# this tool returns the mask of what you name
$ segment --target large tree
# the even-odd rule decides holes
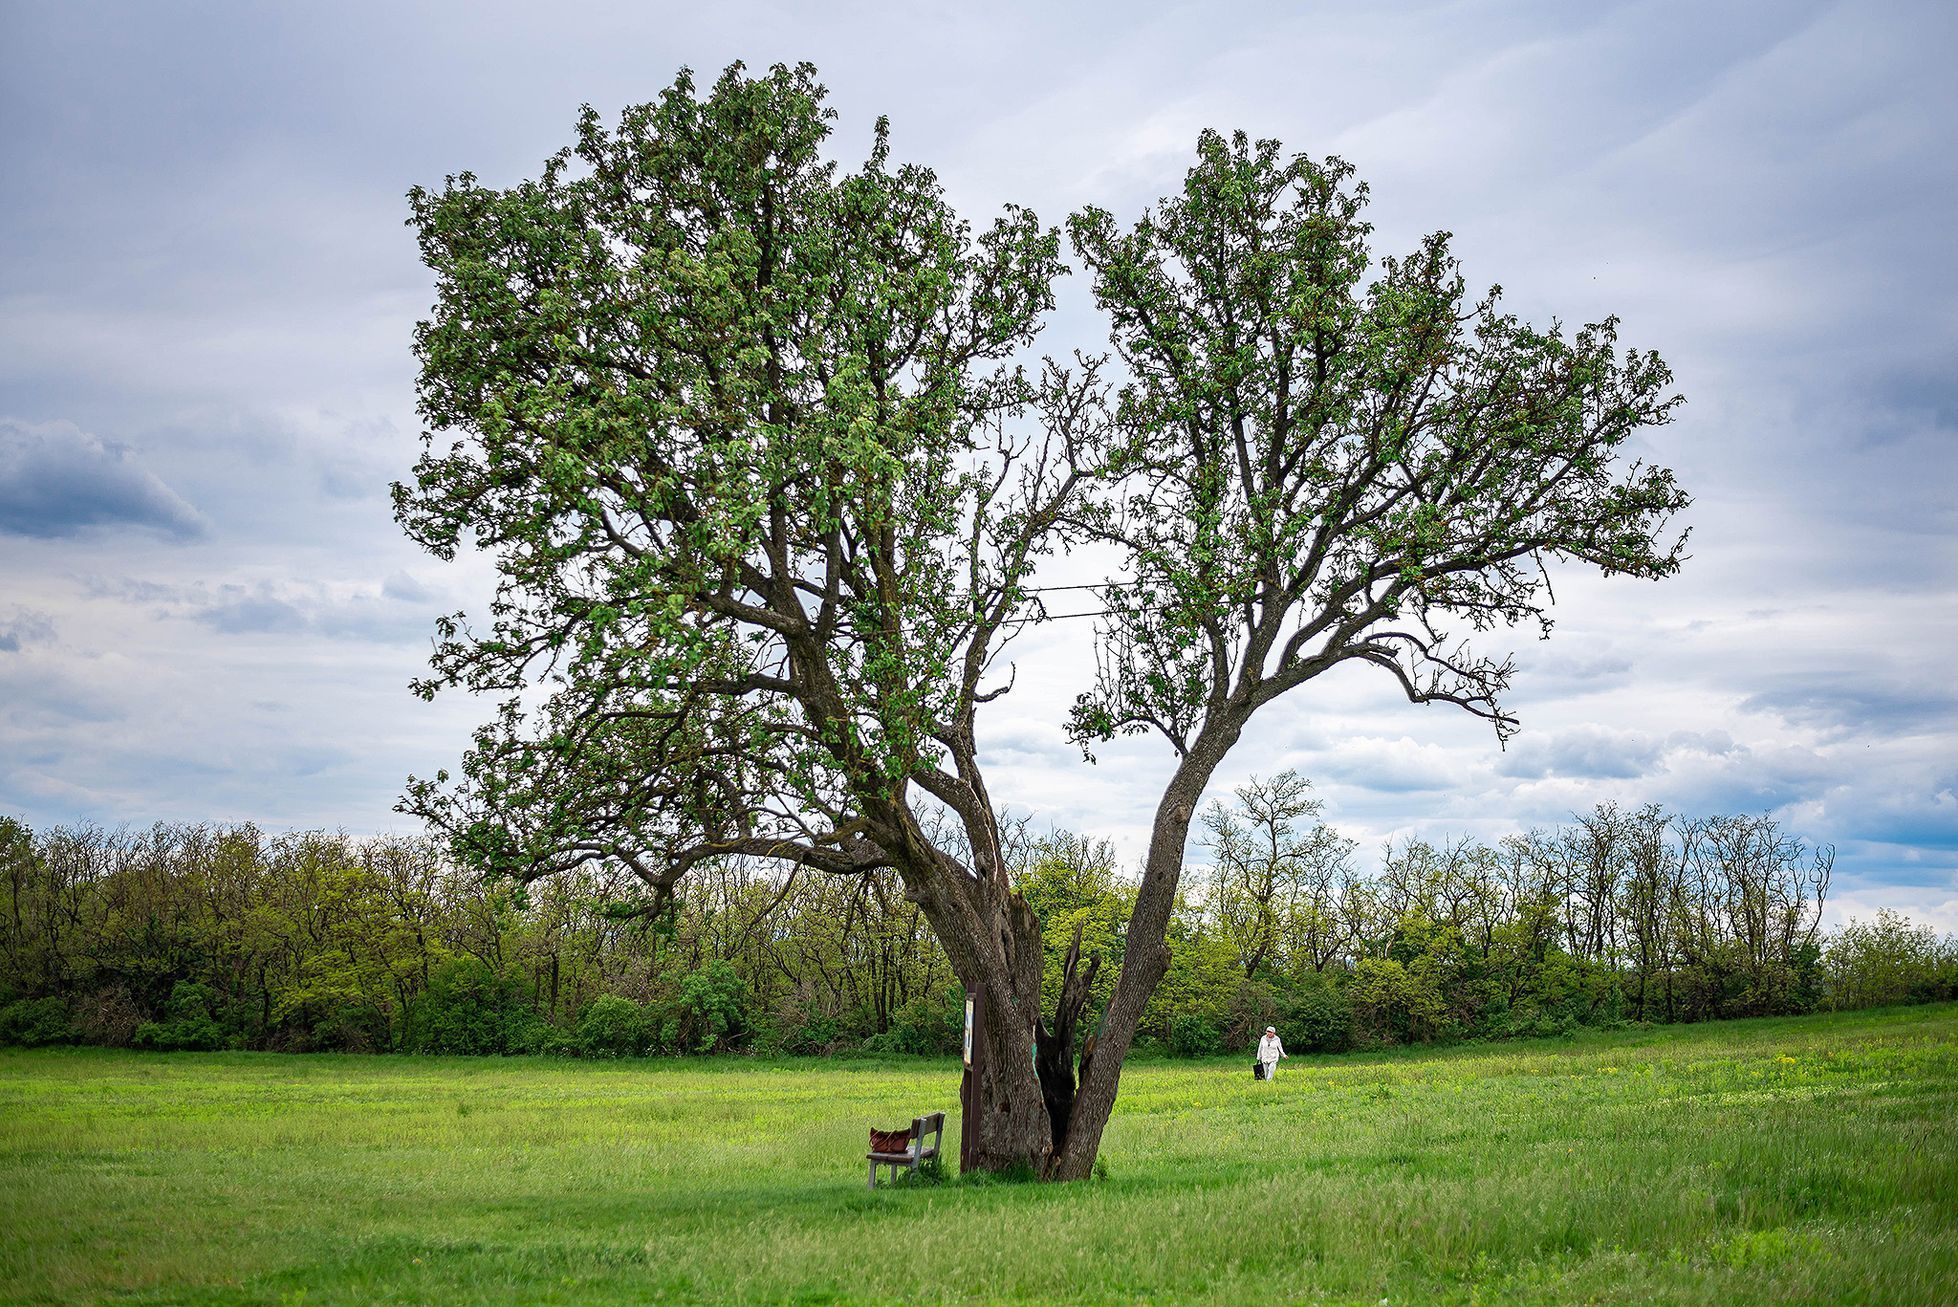
[[[1071,220],[1125,377],[1112,393],[1099,360],[1024,365],[1062,269],[1059,234],[1018,208],[976,233],[953,212],[930,170],[891,164],[882,121],[865,164],[847,173],[822,153],[833,115],[807,66],[751,77],[737,64],[703,94],[688,76],[608,129],[592,111],[537,180],[498,190],[465,173],[411,199],[438,300],[417,338],[427,450],[395,502],[404,529],[442,558],[472,545],[495,554],[500,585],[485,629],[445,620],[424,695],[450,685],[507,696],[464,760],[462,777],[412,782],[404,805],[444,829],[472,865],[527,880],[593,860],[629,866],[659,900],[706,860],[750,855],[844,876],[890,867],[928,918],[963,983],[988,997],[990,1074],[979,1088],[979,1164],[1075,1179],[1090,1171],[1138,1019],[1168,960],[1163,940],[1196,801],[1259,707],[1345,660],[1386,668],[1416,701],[1454,701],[1510,729],[1496,701],[1511,666],[1449,647],[1436,623],[1452,616],[1479,628],[1543,617],[1545,560],[1576,559],[1637,576],[1672,573],[1680,553],[1659,535],[1685,500],[1665,471],[1620,464],[1623,441],[1669,414],[1668,373],[1655,356],[1615,355],[1613,325],[1538,332],[1465,293],[1444,237],[1370,272],[1360,189],[1345,168],[1206,133],[1184,191],[1127,231],[1097,209]],[[1045,618],[1036,573],[1043,558],[1087,541],[1114,549],[1124,569],[1107,587],[1100,674],[1070,722],[1084,749],[1119,732],[1158,730],[1174,747],[1115,987],[1092,1035],[1082,1025],[1095,975],[1075,949],[1045,996],[1039,918],[1013,890],[975,735],[980,707],[1011,687],[1001,655],[1015,633]]]

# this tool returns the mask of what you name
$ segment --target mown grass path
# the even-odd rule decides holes
[[[861,1158],[866,1128],[957,1103],[951,1062],[548,1061],[251,1055],[140,1055],[92,1050],[0,1052],[0,1300],[23,1302],[577,1303],[670,1300],[810,1302],[891,1300],[1936,1303],[1958,1301],[1958,1005],[1589,1036],[1559,1042],[1291,1060],[1273,1085],[1254,1084],[1244,1059],[1132,1067],[1104,1150],[1111,1178],[1078,1186],[970,1185],[865,1193]]]

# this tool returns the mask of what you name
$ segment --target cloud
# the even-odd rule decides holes
[[[65,421],[32,424],[0,419],[0,533],[46,538],[72,536],[95,529],[144,528],[178,539],[192,539],[205,533],[205,522],[197,510],[139,462],[127,447],[100,439]]]
[[[1363,737],[1348,741],[1323,754],[1313,763],[1313,778],[1324,777],[1328,782],[1390,793],[1415,793],[1447,790],[1459,784],[1465,775],[1462,763],[1441,746],[1403,736],[1397,739]]]
[[[228,634],[283,633],[304,631],[309,625],[307,617],[295,605],[263,594],[218,602],[196,609],[191,616],[216,631]]]
[[[190,622],[225,635],[280,635],[321,637],[388,644],[431,635],[437,609],[446,601],[443,592],[401,571],[383,581],[308,579],[166,583],[137,578],[90,576],[78,579],[84,596],[115,605],[146,609],[157,620]]]
[[[1525,780],[1552,776],[1592,778],[1623,778],[1643,776],[1655,766],[1663,749],[1659,741],[1645,734],[1598,727],[1582,727],[1543,737],[1526,736],[1513,745],[1498,769],[1500,774]]]
[[[19,653],[23,648],[34,644],[51,642],[55,637],[55,625],[48,614],[29,609],[15,609],[10,616],[0,615],[0,653]]]
[[[1875,681],[1872,673],[1830,676],[1818,673],[1777,678],[1771,687],[1746,697],[1739,705],[1743,711],[1774,714],[1793,724],[1818,728],[1829,735],[1921,733],[1927,731],[1948,732],[1958,724],[1958,695],[1920,683],[1883,683]]]
[[[423,582],[405,571],[397,571],[384,580],[381,593],[383,597],[410,603],[432,603],[438,601],[438,596]]]

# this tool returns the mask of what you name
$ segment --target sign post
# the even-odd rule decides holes
[[[988,1059],[984,1037],[985,999],[983,990],[967,990],[965,1005],[964,1062],[960,1093],[961,1121],[960,1167],[962,1172],[975,1170],[979,1136],[979,1125],[983,1104],[982,1082],[986,1073]]]

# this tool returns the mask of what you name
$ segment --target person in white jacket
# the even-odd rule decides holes
[[[1262,1068],[1262,1079],[1269,1081],[1274,1077],[1276,1064],[1281,1059],[1289,1057],[1284,1050],[1274,1026],[1267,1026],[1258,1046],[1257,1059]]]

